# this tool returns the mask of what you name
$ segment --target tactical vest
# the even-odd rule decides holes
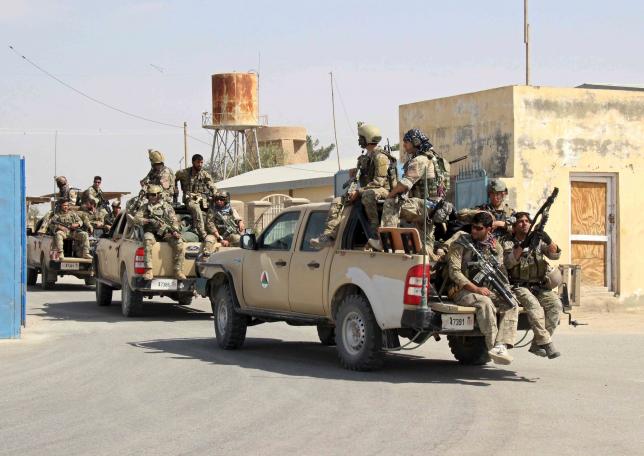
[[[231,206],[227,205],[226,207],[214,211],[214,223],[218,231],[221,236],[226,237],[231,234],[236,232],[238,229],[237,222],[234,220]]]
[[[487,285],[475,279],[480,270],[471,262],[475,262],[478,260],[473,251],[468,248],[466,241],[468,241],[475,245],[477,248],[487,260],[493,263],[497,261],[495,253],[491,247],[482,245],[473,240],[469,234],[463,234],[455,243],[463,246],[465,250],[464,250],[462,258],[462,265],[461,269],[464,275],[479,286],[483,286]]]
[[[544,281],[548,270],[549,264],[541,250],[541,245],[533,251],[529,257],[522,256],[519,261],[519,264],[509,270],[508,272],[510,279],[513,283],[534,284],[539,284]]]
[[[417,180],[410,190],[408,194],[412,197],[423,199],[425,194],[425,180],[421,172],[421,178]],[[433,179],[428,178],[427,181],[428,187],[427,191],[427,195],[429,198],[437,196]],[[419,153],[407,161],[403,167],[405,175],[409,165],[414,158],[420,156],[424,156],[431,160],[431,157],[424,152],[419,152]]]
[[[358,157],[357,161],[358,179],[360,187],[364,187],[371,181],[370,172],[372,177],[374,173],[374,166],[373,161],[368,154],[363,154]]]

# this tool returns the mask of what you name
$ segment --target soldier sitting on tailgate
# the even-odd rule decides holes
[[[58,211],[54,214],[49,222],[49,227],[50,231],[54,236],[54,248],[58,255],[60,260],[64,259],[63,243],[65,239],[71,239],[74,241],[76,250],[81,252],[81,257],[85,259],[91,259],[88,233],[80,229],[86,225],[82,217],[77,213],[70,210],[70,202],[67,198],[58,202]]]
[[[113,225],[115,221],[117,216],[121,213],[121,202],[118,200],[114,200],[111,204],[112,212],[106,216],[104,221],[105,225],[105,231],[109,231]]]
[[[164,157],[162,153],[155,150],[149,149],[148,152],[151,168],[147,175],[140,181],[141,187],[145,189],[149,185],[153,185],[160,186],[162,190],[162,200],[172,204],[175,186],[175,177],[173,171],[168,167],[164,165]],[[140,201],[142,205],[145,201]]]
[[[498,179],[491,179],[488,185],[488,203],[469,209],[463,209],[457,213],[458,220],[468,224],[475,213],[482,211],[488,211],[495,219],[493,226],[493,235],[499,239],[511,231],[514,220],[514,210],[504,201],[508,193],[508,189],[504,182]]]
[[[153,279],[152,249],[157,241],[165,241],[171,245],[174,253],[173,258],[174,274],[177,279],[187,279],[183,272],[184,252],[184,246],[181,237],[179,224],[175,213],[170,203],[162,199],[163,188],[158,185],[148,185],[146,192],[147,202],[140,207],[132,218],[133,222],[143,228],[144,234],[144,264],[145,272],[143,277],[148,280]]]
[[[403,140],[403,147],[408,157],[407,161],[404,166],[404,172],[403,176],[387,197],[383,207],[381,227],[397,227],[401,219],[414,225],[422,236],[425,225],[425,185],[428,185],[427,194],[430,199],[437,199],[441,197],[436,180],[436,171],[433,159],[432,145],[426,135],[417,129],[412,129],[405,134]],[[433,221],[427,221],[424,243],[426,253],[431,259],[435,259],[434,250]],[[376,250],[382,250],[382,242],[378,239],[369,239],[370,246]]]
[[[561,282],[560,272],[549,264],[547,259],[556,260],[560,258],[561,250],[544,231],[536,249],[522,248],[520,244],[525,240],[529,232],[531,225],[530,215],[526,212],[517,212],[513,228],[513,234],[509,234],[502,239],[505,253],[505,265],[509,274],[510,283],[526,294],[529,293],[537,299],[539,304],[543,308],[540,313],[545,313],[545,330],[551,337],[559,323],[560,313],[563,309],[561,301],[557,293],[552,290]],[[537,330],[529,351],[538,356],[553,358],[560,356],[551,342],[547,347],[541,346],[547,338],[543,335],[540,339]]]
[[[204,226],[204,215],[202,211],[208,210],[208,202],[217,191],[216,186],[211,176],[207,171],[203,169],[203,157],[199,154],[192,155],[192,167],[177,171],[175,178],[174,200],[176,201],[178,193],[178,184],[180,183],[183,194],[183,201],[192,216],[192,226],[202,242],[205,240],[206,234]]]
[[[382,138],[380,130],[375,126],[358,122],[358,144],[367,151],[358,158],[357,168],[349,172],[354,184],[359,182],[359,186],[351,185],[343,197],[335,198],[332,203],[322,235],[318,238],[310,239],[310,245],[316,248],[326,247],[334,244],[342,213],[345,205],[351,203],[360,198],[369,223],[369,237],[374,243],[377,239],[377,229],[380,223],[377,205],[379,200],[384,200],[396,183],[395,160],[382,149],[377,147]]]
[[[208,256],[213,253],[218,241],[223,247],[234,246],[239,246],[240,234],[245,228],[244,222],[237,212],[230,204],[230,194],[226,191],[218,191],[213,198],[214,203],[209,209],[206,216],[205,228],[207,233],[205,240],[203,251],[203,256]]]

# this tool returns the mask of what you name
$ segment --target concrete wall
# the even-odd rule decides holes
[[[257,129],[257,140],[260,147],[265,146],[270,146],[279,148],[284,154],[284,164],[295,164],[308,163],[308,156],[306,146],[306,137],[307,133],[306,128],[294,126],[270,126]],[[250,149],[254,151],[254,140],[251,133],[249,135],[248,144]]]
[[[491,176],[504,178],[510,190],[509,203],[517,209],[534,213],[554,186],[560,187],[559,197],[552,210],[548,230],[563,249],[562,263],[570,263],[570,173],[611,173],[616,177],[617,201],[617,290],[624,296],[639,294],[642,287],[641,273],[644,269],[641,259],[634,252],[641,250],[641,240],[644,235],[644,211],[639,209],[643,201],[640,182],[644,181],[644,92],[630,91],[512,86],[399,106],[400,136],[410,128],[417,127],[427,133],[438,151],[450,159],[469,153],[471,160],[479,160]]]
[[[283,194],[298,198],[306,198],[313,202],[323,202],[328,197],[333,195],[333,189],[332,185],[328,185],[324,186],[303,188],[293,188],[295,189],[284,188],[269,192],[256,192],[252,193],[238,194],[231,190],[231,197],[234,199],[246,202],[260,200],[265,197],[274,194]]]

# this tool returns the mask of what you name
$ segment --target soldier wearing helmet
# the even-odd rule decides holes
[[[110,230],[113,225],[115,221],[117,216],[121,213],[121,202],[117,199],[111,202],[111,206],[112,212],[105,217],[105,229]]]
[[[105,214],[97,209],[98,201],[94,198],[88,195],[85,195],[82,202],[79,212],[85,223],[88,228],[90,234],[93,234],[94,229],[104,229]]]
[[[178,186],[180,183],[183,194],[183,201],[192,216],[192,226],[202,242],[205,240],[206,234],[204,226],[204,216],[202,211],[208,210],[208,202],[211,196],[215,194],[217,190],[216,186],[211,176],[203,167],[203,156],[196,154],[192,158],[192,166],[181,170],[177,171],[175,178],[174,198],[176,201],[178,194]]]
[[[403,137],[403,147],[408,159],[404,165],[404,174],[397,184],[387,196],[383,209],[381,227],[397,227],[401,219],[414,225],[422,234],[425,227],[425,196],[426,190],[429,198],[438,199],[437,185],[435,185],[436,175],[431,144],[428,137],[418,129],[411,129]],[[426,254],[434,260],[434,247],[433,222],[429,221],[426,225],[425,239],[423,240]],[[369,245],[376,250],[382,250],[381,240],[369,240]]]
[[[62,200],[65,199],[69,200],[71,205],[78,205],[79,203],[80,189],[71,187],[66,177],[64,176],[58,176],[54,178],[59,191],[55,198]]]
[[[488,203],[476,207],[471,209],[464,209],[458,212],[458,219],[463,222],[469,223],[474,214],[481,211],[486,211],[491,213],[495,220],[493,224],[493,235],[498,238],[504,236],[506,233],[511,232],[515,211],[508,204],[504,202],[508,193],[508,189],[504,182],[499,179],[491,179],[488,185],[487,191],[488,195]]]
[[[382,138],[379,128],[373,125],[358,122],[358,142],[360,147],[367,151],[358,158],[357,167],[350,171],[350,175],[358,180],[359,186],[355,185],[350,187],[345,196],[333,200],[322,236],[309,240],[312,246],[318,248],[334,244],[344,205],[351,203],[360,198],[370,226],[368,235],[374,242],[377,238],[377,231],[379,220],[377,202],[385,199],[395,184],[395,160],[387,153],[377,146]],[[394,166],[394,171],[392,175],[391,171],[392,162]]]
[[[149,149],[148,152],[151,168],[148,174],[140,181],[141,187],[145,188],[150,184],[161,186],[162,190],[162,196],[163,200],[169,203],[172,203],[175,186],[175,177],[173,171],[164,164],[164,156],[160,151]]]
[[[559,356],[550,339],[559,323],[560,313],[563,309],[561,299],[553,289],[561,283],[561,276],[558,268],[553,268],[547,260],[558,260],[561,255],[561,250],[553,240],[544,232],[536,248],[532,250],[527,248],[522,248],[521,243],[527,238],[532,222],[528,212],[516,212],[512,233],[508,233],[502,240],[504,251],[504,262],[511,283],[517,291],[517,296],[526,295],[534,305],[530,306],[523,305],[524,309],[528,312],[535,336],[529,351],[538,356],[553,358]],[[553,281],[558,278],[558,282]]]
[[[151,280],[153,276],[152,249],[157,241],[169,242],[173,250],[174,276],[181,281],[187,279],[183,272],[184,249],[179,222],[170,203],[163,198],[164,188],[155,184],[150,184],[145,188],[147,201],[136,212],[132,218],[134,223],[142,227],[144,232],[144,264],[145,272],[143,276],[146,280]]]
[[[213,198],[213,204],[211,204],[206,215],[205,227],[207,234],[203,249],[203,255],[208,256],[214,252],[218,241],[223,247],[234,246],[239,246],[240,234],[244,231],[245,227],[243,220],[235,209],[230,205],[230,194],[226,191],[218,191]]]

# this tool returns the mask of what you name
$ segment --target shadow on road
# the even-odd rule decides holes
[[[175,359],[195,359],[218,365],[233,365],[294,377],[305,377],[357,381],[397,383],[426,383],[459,384],[471,386],[488,386],[493,382],[503,381],[520,382],[535,382],[536,380],[517,375],[514,371],[492,366],[464,366],[455,361],[435,360],[404,354],[387,354],[384,369],[376,372],[354,372],[343,369],[340,365],[334,348],[311,342],[286,342],[276,339],[265,339],[259,338],[247,339],[242,349],[231,351],[222,350],[217,346],[214,338],[177,338],[173,339],[161,339],[130,343],[132,346],[145,349],[152,354],[166,353],[173,354]],[[280,378],[273,375],[266,375],[267,378]]]
[[[74,284],[66,283],[56,283],[51,290],[43,290],[39,284],[32,286],[27,286],[27,291],[31,293],[47,292],[70,291],[94,291],[94,285],[87,285],[83,283]]]
[[[77,301],[44,303],[40,309],[44,319],[53,320],[67,320],[85,322],[107,322],[111,323],[145,321],[150,320],[158,321],[207,320],[213,318],[211,313],[187,306],[168,303],[152,302],[145,300],[142,317],[132,318],[126,318],[121,313],[120,301],[116,301],[110,306],[102,307],[97,305],[95,301]]]

